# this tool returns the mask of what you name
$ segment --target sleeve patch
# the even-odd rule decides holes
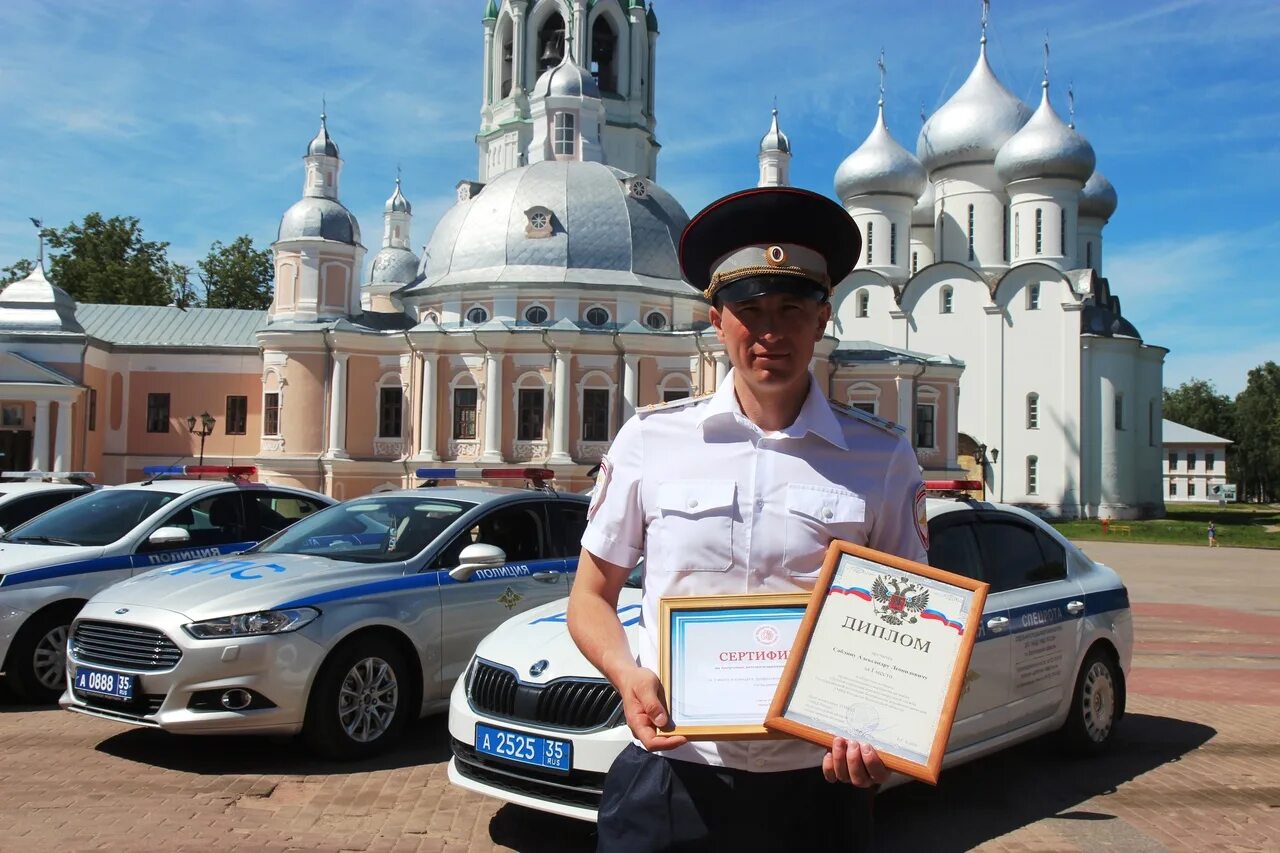
[[[925,550],[929,549],[929,537],[925,487],[922,482],[917,489],[914,501],[914,510],[917,533]]]

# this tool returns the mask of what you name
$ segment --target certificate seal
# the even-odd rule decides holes
[[[845,716],[845,727],[847,735],[852,739],[865,740],[870,736],[875,734],[880,729],[880,718],[878,709],[872,704],[861,702],[855,702],[846,709]]]
[[[756,628],[754,634],[754,638],[759,645],[766,646],[771,646],[775,644],[779,638],[779,632],[772,624],[763,624]]]

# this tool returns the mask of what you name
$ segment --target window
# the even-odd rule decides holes
[[[568,557],[576,559],[581,553],[581,540],[587,524],[587,505],[580,503],[562,500],[548,503],[547,508],[549,513],[553,540],[552,544],[556,551],[552,556]]]
[[[856,300],[856,314],[857,318],[867,318],[869,315],[869,293],[865,290],[860,290],[857,295]]]
[[[689,389],[672,388],[662,391],[662,400],[664,403],[684,399],[689,396]]]
[[[918,404],[916,408],[916,448],[935,448],[935,416],[936,406],[932,404]]]
[[[1148,444],[1151,448],[1156,446],[1154,421],[1155,405],[1155,400],[1148,400]]]
[[[527,322],[534,325],[540,325],[545,323],[549,316],[547,309],[540,305],[533,305],[526,309],[524,316]]]
[[[1002,261],[1009,262],[1009,245],[1010,237],[1009,228],[1010,224],[1009,219],[1009,205],[1005,204],[1002,209]]]
[[[97,392],[95,388],[90,388],[88,394],[87,430],[92,431],[96,431],[97,397]]]
[[[1066,578],[1065,551],[1051,536],[1022,523],[1000,519],[985,520],[976,527],[986,566],[993,567],[992,592],[1013,589]]]
[[[543,437],[544,413],[544,389],[519,389],[517,398],[518,414],[517,439],[521,441],[540,441]]]
[[[866,248],[865,263],[871,266],[873,254],[873,222],[868,222],[866,226]]]
[[[1093,245],[1091,241],[1086,241],[1086,262],[1085,267],[1091,269],[1093,266]]]
[[[972,513],[960,512],[946,514],[943,518],[930,522],[928,562],[932,566],[980,581],[987,580],[973,523],[955,523],[945,516],[970,517]]]
[[[462,550],[469,545],[477,543],[496,546],[502,549],[508,562],[524,562],[548,558],[551,552],[545,527],[542,503],[525,503],[502,507],[481,518],[478,523],[463,532],[447,546],[433,564],[434,569],[452,568],[459,564]],[[441,531],[442,527],[432,532],[433,536]],[[429,538],[424,541],[423,547],[430,542]]]
[[[652,311],[646,315],[645,324],[648,328],[656,331],[665,329],[667,325],[667,319],[665,315],[658,311]]]
[[[1035,254],[1039,255],[1043,253],[1043,209],[1037,208],[1035,212]]]
[[[897,227],[896,223],[891,223],[890,228],[890,265],[897,265]]]
[[[953,310],[953,289],[948,286],[941,289],[940,296],[940,313],[945,314],[951,314]]]
[[[615,56],[617,39],[606,15],[599,15],[592,26],[590,52],[590,71],[595,76],[601,90],[605,92],[617,92],[617,72],[615,68]]]
[[[1123,405],[1123,394],[1117,393],[1114,399],[1114,428],[1117,430],[1124,430]]]
[[[1175,451],[1168,454],[1168,467],[1171,472],[1177,469],[1178,461],[1178,455]]]
[[[474,306],[466,313],[466,318],[469,323],[478,325],[487,322],[488,318],[488,313],[486,309],[480,306]]]
[[[558,155],[571,156],[575,154],[575,117],[572,113],[561,111],[555,113],[553,118],[554,138],[554,153]]]
[[[245,523],[242,493],[237,491],[228,492],[224,491],[190,503],[175,510],[155,527],[177,527],[187,531],[190,538],[187,543],[152,545],[144,541],[139,549],[143,551],[162,551],[180,548],[205,547],[252,541]]]
[[[1215,453],[1206,453],[1205,460],[1205,469],[1206,473],[1212,473],[1215,465]]]
[[[64,489],[36,493],[24,499],[11,500],[0,507],[0,529],[10,530],[63,503],[84,494],[88,489]]]
[[[852,408],[860,410],[872,415],[876,415],[876,402],[872,401],[856,401],[851,404]]]
[[[247,428],[247,396],[226,396],[226,414],[224,422],[225,435],[245,435]]]
[[[610,322],[610,314],[605,308],[598,306],[593,306],[587,310],[585,317],[587,324],[596,327],[602,327]]]
[[[1028,429],[1039,429],[1039,398],[1037,393],[1031,393],[1027,395],[1027,409],[1026,420]]]
[[[1188,486],[1187,497],[1196,497],[1196,485],[1194,481],[1189,481]]]
[[[455,388],[453,394],[453,426],[452,435],[454,440],[475,440],[477,433],[477,408],[478,390],[474,388]]]
[[[1040,306],[1040,284],[1030,284],[1027,290],[1027,310],[1039,310]]]
[[[170,416],[170,395],[166,393],[149,393],[147,405],[147,423],[146,432],[151,433],[168,433]]]
[[[248,538],[254,541],[261,541],[288,527],[301,518],[319,512],[327,505],[290,492],[274,492],[252,492],[246,505],[247,521],[250,531]]]
[[[1197,454],[1190,452],[1187,455],[1187,468],[1188,472],[1194,472],[1197,464]]]
[[[1170,480],[1168,486],[1168,495],[1171,497],[1176,497],[1178,493],[1177,484],[1175,481]]]
[[[1014,212],[1013,249],[1013,256],[1016,260],[1020,255],[1020,212]]]
[[[971,204],[968,207],[968,224],[967,231],[968,253],[968,260],[973,262],[976,258],[974,245],[975,237],[975,206]]]
[[[1038,494],[1038,458],[1034,456],[1028,456],[1026,463],[1026,491],[1028,495],[1034,495]]]
[[[912,255],[912,269],[911,271],[913,275],[918,272],[919,267],[918,258],[918,252],[913,250]]]
[[[1067,250],[1067,217],[1065,208],[1060,209],[1060,254],[1065,257]]]
[[[403,391],[399,385],[379,388],[379,405],[378,438],[399,438],[402,434]]]
[[[609,440],[609,419],[610,391],[606,389],[583,389],[582,418],[582,440],[590,442],[603,442]]]
[[[277,391],[264,394],[263,417],[263,435],[272,436],[279,436],[280,395]]]

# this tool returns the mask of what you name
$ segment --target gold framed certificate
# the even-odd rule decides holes
[[[662,733],[682,735],[692,740],[773,739],[780,737],[762,725],[812,596],[806,593],[702,596],[662,599],[660,603],[659,677],[663,685],[673,728]]]
[[[830,747],[837,736],[873,744],[888,768],[933,785],[937,782],[989,586],[985,583],[850,543],[835,540],[831,545],[766,718],[766,728]]]

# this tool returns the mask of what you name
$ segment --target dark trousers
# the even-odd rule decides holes
[[[818,768],[774,773],[757,773],[689,763],[653,755],[632,744],[618,757],[606,777],[598,824],[598,853],[649,853],[694,850],[704,853],[760,851],[795,853],[814,851],[839,851],[845,853],[870,850],[873,793],[868,790],[827,782]]]

